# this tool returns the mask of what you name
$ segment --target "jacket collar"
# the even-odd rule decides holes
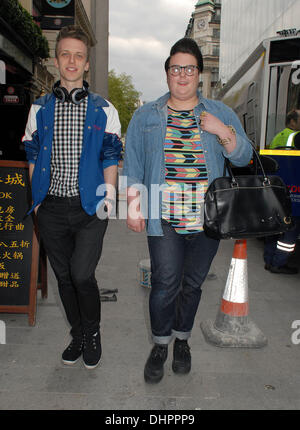
[[[109,105],[107,101],[103,98],[97,94],[95,93],[91,93],[90,91],[89,96],[89,97],[94,105],[97,107],[108,107]]]

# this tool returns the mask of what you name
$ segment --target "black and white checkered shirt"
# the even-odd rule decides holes
[[[82,149],[83,133],[87,107],[88,99],[86,96],[81,103],[77,105],[73,103],[56,100],[55,111],[54,131],[52,147],[51,166],[51,173],[50,186],[48,194],[64,197],[69,197],[79,195],[78,174],[80,157]]]

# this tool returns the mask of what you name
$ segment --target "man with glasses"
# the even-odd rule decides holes
[[[220,102],[204,99],[198,90],[200,73],[203,69],[202,55],[198,46],[192,38],[182,38],[172,47],[165,65],[169,93],[156,100],[145,105],[135,112],[127,131],[123,175],[127,177],[128,195],[128,213],[127,224],[130,229],[136,232],[143,231],[147,222],[147,233],[151,264],[151,287],[149,304],[152,336],[154,345],[145,366],[144,373],[145,381],[152,383],[159,382],[163,376],[164,366],[168,352],[168,345],[174,337],[172,370],[176,373],[188,373],[191,368],[191,359],[190,348],[186,340],[190,337],[201,295],[201,286],[205,279],[218,248],[219,241],[207,237],[203,231],[203,207],[204,195],[208,185],[215,178],[223,175],[224,157],[228,158],[235,166],[244,166],[250,161],[252,154],[252,147],[237,117],[232,110]],[[148,200],[145,206],[139,192],[141,184],[147,187]],[[148,209],[147,214],[142,210],[146,205]],[[159,190],[159,197],[155,191]]]

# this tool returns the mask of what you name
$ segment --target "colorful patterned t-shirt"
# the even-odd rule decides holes
[[[176,111],[168,107],[168,121],[164,148],[165,158],[165,185],[162,194],[162,218],[170,222],[177,232],[182,234],[195,233],[203,230],[203,207],[204,195],[207,189],[208,183],[206,163],[205,159],[199,131],[193,110],[189,111]]]

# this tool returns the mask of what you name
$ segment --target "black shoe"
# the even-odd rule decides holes
[[[282,265],[284,266],[275,267],[277,266],[270,266],[268,270],[272,273],[281,274],[296,274],[298,273],[298,269],[294,267],[291,267],[287,265]]]
[[[286,264],[283,266],[271,266],[271,264],[265,264],[265,269],[268,270],[273,273],[282,273],[286,275],[295,275],[298,273],[298,269],[295,267],[291,267]]]
[[[72,365],[76,363],[80,357],[82,353],[83,347],[83,338],[81,337],[74,337],[69,345],[64,351],[62,355],[62,360],[63,364],[70,365]]]
[[[291,267],[286,264],[283,266],[271,266],[271,264],[265,264],[265,269],[270,271],[272,273],[282,273],[285,275],[295,275],[298,273],[298,269],[295,267]]]
[[[84,366],[88,369],[94,369],[99,364],[101,356],[102,351],[101,344],[100,332],[98,331],[92,335],[90,334],[84,334],[83,345],[83,358]]]
[[[174,343],[173,352],[173,357],[172,368],[175,373],[177,373],[186,374],[190,372],[191,368],[191,359],[190,348],[187,342],[187,340],[182,340],[176,339]]]
[[[164,364],[167,358],[168,352],[168,345],[155,344],[146,363],[144,371],[144,378],[146,382],[151,383],[158,383],[162,379],[164,372]]]

